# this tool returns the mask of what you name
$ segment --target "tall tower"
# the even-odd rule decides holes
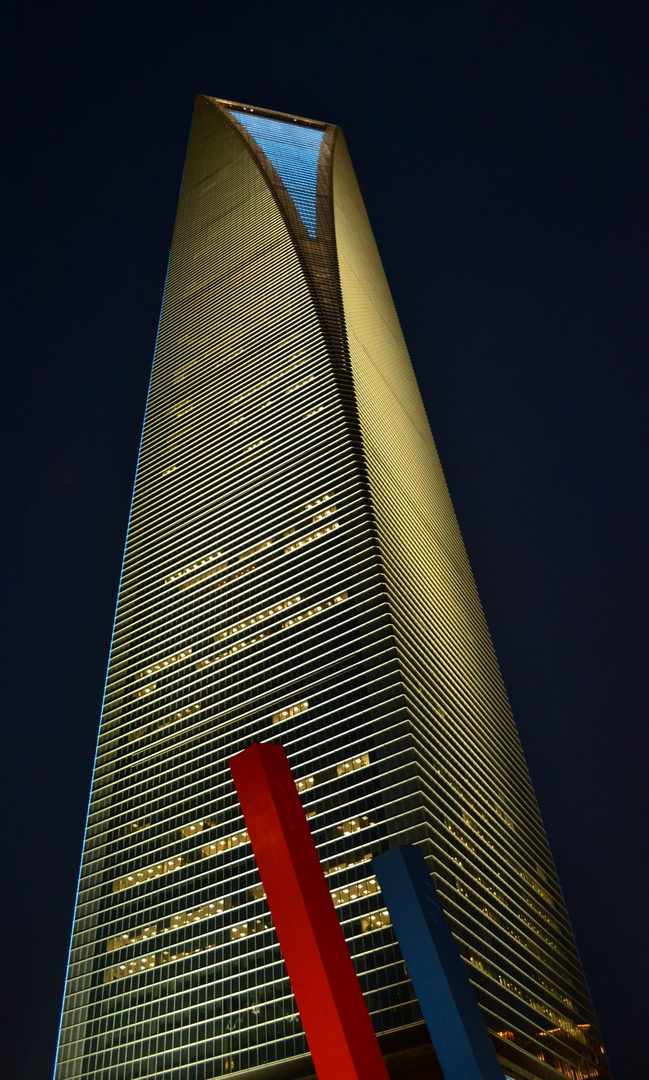
[[[231,1074],[279,1080],[310,1073],[307,1048],[226,762],[254,740],[281,742],[287,750],[366,999],[385,1052],[406,1055],[427,1037],[369,860],[397,842],[421,844],[505,1070],[516,1079],[609,1076],[560,890],[487,629],[397,318],[342,135],[337,127],[200,96],[196,104],[173,240],[132,505],[89,810],[57,1059],[56,1080],[205,1080]]]

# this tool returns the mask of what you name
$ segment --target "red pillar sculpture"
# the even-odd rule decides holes
[[[388,1075],[296,787],[283,746],[275,744],[254,744],[228,761],[259,870],[314,1064],[319,1080],[388,1080]]]

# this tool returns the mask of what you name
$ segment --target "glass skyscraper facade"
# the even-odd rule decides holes
[[[287,752],[371,1015],[386,1051],[425,1041],[420,1014],[371,866],[372,855],[401,842],[421,844],[485,1018],[508,1074],[516,1078],[607,1077],[608,1073],[572,934],[507,699],[397,318],[341,131],[334,126],[202,97],[196,103],[170,258],[128,531],[84,847],[56,1068],[56,1080],[203,1080],[232,1074],[279,1078],[309,1074],[307,1048],[226,761],[253,741],[282,742]]]

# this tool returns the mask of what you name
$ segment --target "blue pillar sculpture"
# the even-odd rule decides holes
[[[503,1080],[503,1074],[460,956],[440,905],[421,850],[415,846],[400,846],[372,859],[372,865],[385,902],[438,1059],[446,1080]]]

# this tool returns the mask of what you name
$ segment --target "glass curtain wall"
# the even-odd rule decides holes
[[[201,97],[197,99],[175,227],[129,525],[86,833],[56,1069],[56,1080],[207,1080],[302,1058],[308,1072],[307,1048],[226,762],[254,740],[285,745],[376,1030],[421,1033],[421,1018],[370,863],[373,854],[397,843],[422,843],[489,1027],[513,1076],[608,1076],[572,936],[502,683],[397,319],[342,136],[336,127]]]

